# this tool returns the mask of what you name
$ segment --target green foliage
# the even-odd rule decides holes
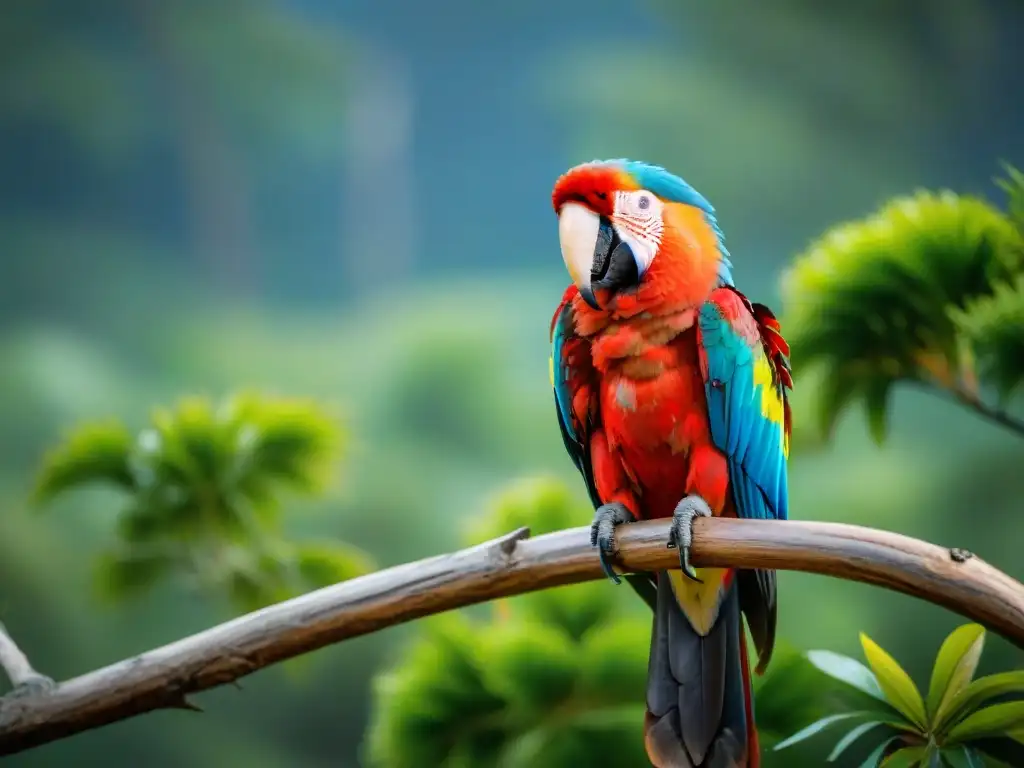
[[[1024,274],[1009,282],[996,284],[991,295],[977,298],[969,302],[963,311],[952,311],[952,317],[975,354],[980,375],[995,386],[1002,401],[1008,400],[1018,389],[1024,380]]]
[[[554,767],[572,764],[642,765],[643,696],[649,637],[649,619],[624,604],[630,597],[599,581],[543,591],[496,602],[493,618],[485,623],[459,615],[434,620],[391,672],[378,679],[375,709],[367,744],[370,763],[395,768],[428,764],[448,767],[477,765]],[[535,535],[585,523],[593,513],[562,482],[544,477],[518,481],[493,498],[488,511],[466,531],[466,543],[477,543],[526,525]]]
[[[847,710],[822,717],[775,746],[776,751],[805,741],[840,722],[850,728],[834,747],[829,759],[836,759],[856,743],[865,746],[870,740],[872,751],[861,765],[865,768],[881,765],[929,768],[941,761],[950,766],[983,766],[983,759],[1000,761],[1013,765],[1024,764],[1024,670],[973,679],[984,646],[985,630],[978,624],[966,624],[953,631],[944,641],[934,664],[927,696],[923,696],[906,672],[887,652],[862,633],[861,640],[868,667],[848,657],[823,650],[806,654],[810,662],[828,676],[844,684],[855,697],[845,700]]]
[[[374,713],[367,742],[369,764],[399,768],[425,765],[450,766],[556,767],[571,764],[642,765],[643,685],[646,671],[648,623],[633,618],[592,622],[578,638],[572,635],[577,626],[563,626],[534,615],[528,602],[514,601],[511,607],[489,623],[475,622],[461,614],[434,619],[393,670],[378,678]],[[550,600],[568,604],[588,597],[593,602],[608,602],[608,595],[591,592],[589,596],[563,589],[548,591]]]
[[[864,403],[873,437],[880,443],[886,435],[888,398],[896,382],[917,382],[939,388],[972,405],[979,403],[978,369],[1007,396],[1024,377],[1020,330],[1024,325],[1024,234],[1007,215],[984,201],[947,192],[919,192],[913,196],[895,199],[866,220],[842,224],[829,231],[795,262],[785,281],[787,312],[784,324],[798,370],[821,368],[823,375],[817,406],[819,427],[829,434],[845,406],[858,399]]]
[[[578,496],[572,492],[564,482],[549,476],[524,478],[514,481],[501,490],[492,500],[487,514],[471,518],[465,537],[468,544],[472,545],[496,538],[518,528],[529,527],[532,535],[536,536],[590,523],[593,514],[589,505],[582,502]]]
[[[117,521],[118,544],[98,559],[97,584],[100,594],[114,600],[143,592],[171,574],[188,574],[204,586],[223,586],[236,606],[248,611],[316,586],[333,583],[367,571],[371,566],[367,557],[350,546],[336,543],[294,544],[281,539],[280,495],[284,489],[311,496],[325,489],[346,440],[333,418],[313,401],[239,394],[218,405],[204,398],[185,398],[172,409],[156,409],[147,428],[134,437],[125,425],[112,421],[82,424],[46,456],[36,481],[35,498],[40,505],[90,484],[112,486],[128,498]]]

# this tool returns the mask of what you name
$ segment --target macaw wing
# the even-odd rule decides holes
[[[596,510],[603,503],[596,486],[590,454],[590,439],[598,419],[598,377],[592,363],[589,340],[576,334],[573,318],[572,299],[579,291],[572,285],[565,293],[551,323],[551,355],[549,366],[559,427],[566,450],[584,480],[590,500]],[[653,611],[656,604],[656,583],[651,574],[631,574],[624,577]]]
[[[551,355],[549,366],[559,426],[567,453],[583,477],[590,498],[595,508],[601,504],[594,478],[590,458],[590,439],[593,423],[596,376],[591,360],[588,340],[576,334],[573,322],[571,301],[576,289],[570,288],[564,296],[553,318],[551,326]]]
[[[788,519],[788,493],[787,468],[791,422],[787,390],[793,386],[787,357],[789,350],[772,312],[762,305],[754,305],[735,289],[727,287],[716,289],[700,311],[698,321],[702,371],[704,377],[712,439],[727,458],[731,485],[737,516],[758,519]],[[777,610],[775,571],[757,570],[737,572],[741,605],[746,616],[759,654],[759,672],[767,665],[773,649]]]

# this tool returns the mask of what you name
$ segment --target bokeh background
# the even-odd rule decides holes
[[[0,32],[0,616],[43,671],[65,678],[199,630],[230,615],[230,608],[169,584],[125,606],[100,605],[88,587],[94,556],[111,538],[112,495],[97,490],[36,514],[26,502],[33,474],[45,449],[80,419],[114,416],[140,426],[153,406],[187,394],[220,395],[242,387],[321,398],[340,406],[351,441],[328,497],[290,506],[292,529],[359,545],[385,566],[459,547],[464,526],[505,482],[537,472],[561,477],[583,491],[561,446],[547,379],[548,323],[565,283],[548,194],[555,177],[570,165],[597,157],[631,157],[665,165],[695,185],[717,206],[745,293],[777,306],[779,276],[794,255],[827,227],[920,186],[998,197],[991,181],[1001,159],[1024,164],[1024,104],[1019,97],[1024,6],[1010,0],[814,3],[809,0],[688,2],[397,0],[3,0]],[[997,429],[928,396],[901,390],[895,400],[891,438],[882,449],[870,442],[860,413],[844,420],[827,452],[794,457],[790,479],[793,517],[859,522],[973,550],[1013,575],[1023,578],[1022,447]],[[358,766],[375,672],[391,663],[416,627],[403,627],[317,652],[314,675],[274,668],[199,698],[207,713],[160,712],[9,758],[10,766]],[[868,587],[789,573],[781,575],[780,634],[803,648],[825,647],[859,657],[857,632],[864,629],[923,680],[942,636],[959,621],[942,609]],[[993,638],[982,671],[1021,664],[1020,654]]]

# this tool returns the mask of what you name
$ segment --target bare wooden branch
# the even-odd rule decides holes
[[[37,672],[32,666],[24,652],[19,648],[2,623],[0,623],[0,666],[6,674],[12,686],[16,689],[24,689],[28,688],[42,690],[52,687],[54,683],[51,679]]]
[[[274,663],[350,638],[422,617],[501,597],[603,577],[587,528],[576,528],[527,540],[526,528],[476,547],[392,568],[321,589],[243,616],[203,632],[62,683],[46,694],[0,698],[0,755],[9,754],[159,708],[193,708],[187,695],[228,683]],[[916,596],[948,608],[981,623],[1024,649],[1024,585],[967,552],[943,548],[901,535],[857,526],[812,522],[697,519],[692,553],[694,565],[805,571],[868,583]],[[668,521],[631,524],[618,529],[619,559],[625,570],[640,571],[678,567],[677,552],[666,548]]]

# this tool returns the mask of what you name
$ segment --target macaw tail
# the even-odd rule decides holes
[[[750,674],[735,579],[728,588],[711,631],[702,637],[695,631],[674,596],[668,575],[663,572],[657,575],[658,584],[648,672],[645,741],[648,756],[655,768],[760,768],[760,754],[753,714]]]

